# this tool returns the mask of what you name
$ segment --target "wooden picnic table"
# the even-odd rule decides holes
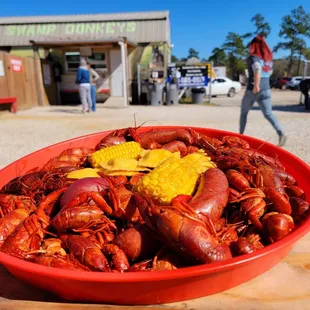
[[[293,309],[310,309],[310,233],[297,242],[290,254],[280,263],[270,270],[256,278],[239,286],[218,294],[188,301],[164,305],[144,306],[117,306],[80,303],[69,303],[51,294],[29,286],[16,279],[8,273],[4,267],[0,266],[0,309],[29,309],[34,310],[38,309],[73,310],[77,309],[81,310],[86,309],[129,310],[180,309],[206,309],[210,310],[233,309],[243,310],[248,309]]]

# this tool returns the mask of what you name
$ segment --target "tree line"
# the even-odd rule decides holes
[[[285,62],[281,61],[281,65],[277,67],[275,62],[275,66],[274,75],[279,75],[285,72],[289,75],[295,74],[299,75],[302,69],[301,65],[303,58],[310,60],[310,50],[307,46],[306,39],[310,37],[310,14],[306,12],[303,6],[299,6],[283,17],[280,26],[279,36],[280,40],[273,48],[274,53],[283,50],[288,51],[289,55]],[[213,61],[215,66],[227,66],[227,71],[229,76],[235,79],[239,79],[239,74],[244,74],[246,67],[246,59],[250,42],[253,36],[258,34],[268,38],[272,30],[270,25],[262,14],[257,14],[251,18],[255,31],[242,34],[234,32],[229,32],[226,37],[224,43],[219,47],[213,48],[211,56],[207,59],[202,58],[200,62]],[[172,54],[171,62],[185,62],[191,57],[199,58],[199,52],[190,47],[188,57],[179,59]]]

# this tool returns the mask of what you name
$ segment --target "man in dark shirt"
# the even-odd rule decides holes
[[[309,103],[309,99],[310,83],[310,79],[304,79],[306,80],[302,80],[299,85],[300,90],[304,96],[304,99],[305,109],[308,110],[310,109]]]

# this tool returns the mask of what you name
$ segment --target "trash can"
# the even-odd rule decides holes
[[[166,100],[166,105],[178,104],[179,99],[178,98],[179,95],[178,86],[177,84],[169,84],[167,85]]]
[[[192,94],[192,103],[196,103],[199,104],[203,102],[203,98],[205,93],[205,89],[203,88],[194,88],[191,90]]]
[[[152,94],[154,87],[154,83],[148,82],[146,83],[147,93],[147,105],[151,105],[152,98]]]
[[[140,100],[138,92],[138,83],[136,79],[132,81],[131,88],[131,94],[132,100],[131,105],[138,105],[140,104]]]
[[[151,91],[150,98],[150,104],[153,106],[158,106],[163,104],[163,92],[164,84],[160,83],[152,83],[154,84],[149,84],[149,91]]]

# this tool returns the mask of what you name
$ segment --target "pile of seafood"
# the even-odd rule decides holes
[[[107,135],[93,148],[70,148],[50,160],[42,167],[35,168],[7,183],[0,191],[0,251],[18,258],[42,265],[72,270],[106,272],[129,272],[171,270],[184,267],[228,260],[233,257],[252,253],[286,237],[309,215],[309,204],[302,189],[277,158],[251,148],[245,140],[232,136],[210,137],[191,129],[153,129],[148,132],[133,128],[127,128],[114,131]]]

